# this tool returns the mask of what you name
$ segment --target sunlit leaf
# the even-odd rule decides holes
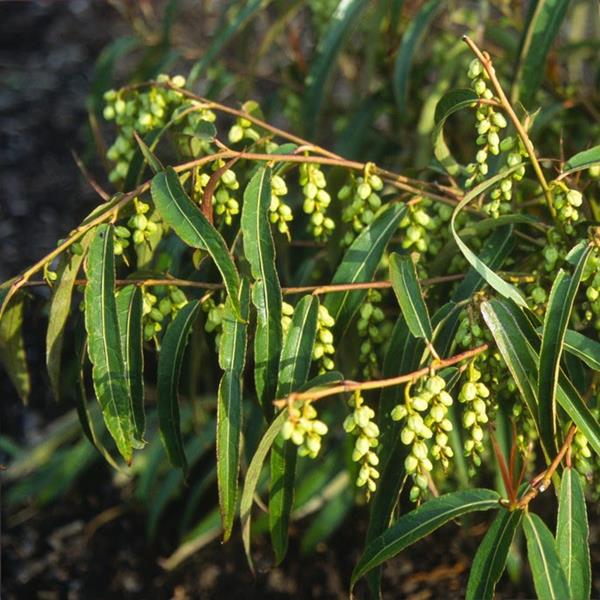
[[[275,399],[277,384],[279,362],[282,345],[281,310],[282,304],[281,290],[275,262],[275,249],[268,214],[271,197],[271,169],[262,168],[257,171],[248,184],[244,192],[244,200],[241,219],[244,253],[250,265],[254,282],[252,293],[252,300],[257,312],[257,327],[254,340],[255,382],[257,396],[266,416],[272,415],[273,409],[272,403]]]
[[[194,248],[200,248],[208,252],[222,275],[224,283],[237,316],[239,317],[239,293],[240,279],[232,257],[222,237],[187,195],[180,182],[177,174],[170,166],[165,171],[157,174],[152,181],[151,187],[152,197],[156,207],[165,221],[186,244]]]
[[[522,519],[523,511],[519,510],[509,511],[502,507],[479,546],[474,558],[469,575],[466,596],[466,600],[493,600],[495,587],[505,568],[508,555],[516,530]]]
[[[224,540],[228,540],[232,529],[237,507],[238,481],[242,424],[242,379],[246,356],[247,336],[247,322],[249,315],[249,284],[243,279],[240,291],[240,305],[244,322],[237,321],[228,301],[224,318],[219,353],[219,362],[224,371],[218,391],[216,452],[217,456],[217,477],[224,536]]]
[[[554,539],[549,529],[537,515],[530,513],[525,513],[523,522],[524,531],[527,542],[527,553],[537,595],[540,600],[561,600],[572,598],[564,572],[558,557]]]
[[[404,549],[437,529],[451,520],[474,511],[483,511],[497,508],[500,497],[495,491],[484,489],[471,489],[447,494],[431,499],[418,508],[400,517],[395,524],[369,543],[353,571],[351,581],[352,589],[358,580],[372,569],[395,556]]]
[[[538,418],[540,429],[540,433],[548,450],[556,451],[556,444],[555,439],[557,426],[556,419],[556,392],[560,368],[560,364],[565,334],[571,315],[575,298],[586,263],[592,248],[585,242],[581,242],[571,253],[577,263],[571,275],[564,269],[560,269],[557,274],[550,293],[544,319],[544,325],[541,344],[538,386]]]
[[[564,571],[573,598],[586,599],[590,597],[591,585],[591,571],[589,541],[589,529],[584,492],[579,473],[574,468],[565,468],[561,479],[556,536],[556,543],[559,559]]]
[[[578,153],[570,158],[565,164],[563,168],[563,174],[571,173],[592,167],[592,166],[600,164],[600,144],[587,150]]]
[[[95,392],[101,407],[106,426],[114,440],[120,453],[127,462],[131,462],[134,437],[134,428],[129,387],[122,353],[114,284],[115,274],[114,259],[113,226],[104,224],[98,226],[93,240],[90,245],[86,266],[87,284],[85,290],[85,322],[88,339],[88,353],[93,367],[92,376]]]
[[[304,384],[309,373],[316,333],[318,309],[319,303],[317,297],[309,295],[302,298],[295,308],[281,354],[277,392],[278,398],[283,398]],[[290,440],[286,441],[280,437],[275,440],[271,454],[271,476],[269,506],[269,524],[276,565],[283,560],[287,549],[289,520],[293,502],[297,448]]]

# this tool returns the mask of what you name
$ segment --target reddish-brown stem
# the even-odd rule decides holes
[[[558,453],[546,470],[536,476],[531,482],[531,488],[515,505],[516,508],[525,509],[528,505],[540,492],[544,492],[550,485],[552,477],[558,468],[562,460],[570,449],[575,434],[577,430],[576,425],[572,424]]]

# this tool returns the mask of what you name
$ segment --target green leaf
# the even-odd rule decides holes
[[[490,269],[495,270],[499,268],[510,254],[514,246],[513,226],[505,225],[495,230],[485,243],[482,249],[480,256],[481,261],[487,265]],[[452,295],[452,301],[459,302],[471,298],[473,294],[479,290],[484,283],[484,280],[475,268],[471,267],[464,278],[456,288]]]
[[[145,429],[144,394],[143,363],[142,293],[140,287],[130,285],[121,289],[116,298],[117,312],[122,352],[126,374],[129,384],[131,404],[131,413],[133,418],[135,438],[139,443],[144,444],[143,438]]]
[[[222,275],[225,287],[231,299],[232,305],[237,317],[240,318],[239,295],[240,279],[232,257],[220,233],[211,225],[203,214],[187,195],[179,180],[178,175],[170,166],[164,171],[154,176],[151,185],[152,197],[156,207],[165,221],[186,244],[194,248],[201,248],[208,252]]]
[[[178,386],[184,353],[188,337],[200,307],[200,301],[191,301],[181,308],[174,319],[169,325],[162,340],[158,363],[157,392],[157,404],[160,434],[170,462],[175,466],[186,470],[187,465],[181,437],[178,398]]]
[[[556,543],[559,559],[565,574],[571,593],[571,597],[583,600],[590,597],[591,587],[591,570],[589,540],[589,530],[584,492],[579,473],[575,469],[565,468],[561,480],[557,522]]]
[[[134,129],[134,137],[143,156],[145,161],[150,167],[153,173],[156,174],[164,170],[164,167],[154,153],[148,146],[137,132]]]
[[[368,0],[340,0],[335,10],[329,20],[328,27],[320,41],[316,52],[317,56],[311,62],[311,66],[306,81],[306,86],[304,108],[304,120],[307,130],[310,135],[314,134],[326,87],[326,83],[336,59],[350,30],[362,11],[368,4]]]
[[[277,392],[277,398],[284,398],[305,383],[309,373],[316,334],[319,301],[316,296],[307,295],[300,300],[294,311],[281,354]],[[291,441],[278,437],[274,443],[271,455],[271,475],[269,505],[269,525],[276,565],[282,561],[287,551],[289,522],[293,503],[297,448]]]
[[[372,569],[393,557],[405,548],[434,531],[451,520],[475,511],[483,511],[497,508],[500,497],[495,491],[484,489],[472,489],[443,495],[428,501],[418,508],[400,517],[396,524],[369,543],[352,573],[351,584],[351,590],[358,580]]]
[[[74,284],[76,278],[93,234],[93,229],[84,236],[80,242],[83,252],[79,254],[65,255],[62,263],[57,274],[57,280],[54,286],[49,308],[48,323],[46,338],[46,364],[50,382],[55,398],[59,400],[60,387],[61,356],[62,352],[65,326],[69,315]]]
[[[592,369],[600,371],[600,343],[585,336],[573,330],[568,329],[565,333],[564,346],[567,351],[581,359],[584,362]]]
[[[233,10],[235,5],[228,5],[227,9],[228,13],[224,18],[219,29],[212,39],[210,44],[202,56],[193,66],[188,76],[187,81],[188,87],[197,80],[212,63],[221,51],[232,38],[241,32],[249,20],[261,10],[266,9],[271,0],[246,0],[241,8],[231,15],[230,11]]]
[[[259,477],[266,458],[273,443],[280,431],[288,416],[288,411],[286,407],[274,419],[260,441],[257,449],[251,461],[247,471],[240,503],[240,517],[242,528],[242,537],[245,552],[250,569],[254,572],[254,567],[251,555],[250,543],[251,525],[251,510],[254,496],[258,482]]]
[[[240,291],[240,304],[244,322],[237,321],[227,300],[220,345],[219,358],[220,365],[225,371],[220,382],[218,394],[216,448],[219,501],[222,519],[224,542],[230,537],[237,508],[238,480],[240,461],[240,448],[242,424],[242,378],[246,357],[247,335],[247,322],[249,315],[249,286],[247,280],[243,279]]]
[[[268,214],[271,197],[271,171],[267,168],[261,168],[256,172],[245,189],[241,219],[244,253],[251,266],[251,271],[255,282],[252,292],[252,300],[257,312],[257,326],[254,343],[255,381],[257,397],[266,416],[271,417],[273,410],[272,403],[275,399],[276,393],[279,361],[282,344],[281,311],[282,301],[281,290],[275,263],[275,249]]]
[[[527,512],[524,516],[523,524],[527,545],[528,558],[532,573],[536,592],[539,600],[563,600],[573,597],[570,592],[567,581],[556,551],[555,541],[549,529],[537,515]]]
[[[544,78],[547,56],[551,46],[559,30],[569,4],[569,0],[537,0],[531,4],[526,25],[521,40],[515,78],[513,84],[511,94],[511,100],[513,104],[519,101],[528,109],[533,106],[536,94]]]
[[[390,257],[390,279],[401,309],[410,331],[414,337],[431,341],[432,337],[432,328],[430,319],[417,275],[415,265],[410,255],[402,256],[394,252]]]
[[[481,304],[482,313],[504,359],[537,423],[536,388],[539,358],[537,352],[539,345],[539,338],[533,326],[521,310],[509,301],[496,299]],[[600,455],[600,425],[568,378],[561,371],[557,393],[557,401],[586,437],[594,450]]]
[[[332,284],[351,284],[368,282],[372,281],[387,244],[397,229],[398,224],[407,209],[404,205],[391,204],[382,211],[369,226],[362,231],[347,250],[332,279]],[[336,321],[336,328],[341,334],[345,331],[353,317],[359,309],[367,294],[367,290],[350,290],[340,293],[327,293],[324,304],[330,313]]]
[[[538,415],[535,383],[537,379],[538,369],[535,353],[530,347],[515,318],[514,313],[509,305],[498,299],[492,299],[481,304],[481,311],[485,321],[492,334],[505,363],[510,371],[529,410],[534,418],[535,425],[539,427],[537,416]]]
[[[592,166],[600,164],[600,144],[587,150],[578,153],[570,158],[564,165],[562,175],[564,175],[592,167]]]
[[[456,89],[444,95],[440,100],[436,107],[434,120],[435,124],[432,134],[432,143],[435,156],[447,172],[452,175],[458,175],[463,170],[453,157],[445,141],[443,134],[443,130],[447,119],[454,113],[465,108],[472,107],[479,99],[476,93],[470,89]]]
[[[509,511],[502,507],[478,548],[469,575],[466,596],[466,600],[493,600],[495,587],[505,568],[508,555],[516,530],[521,521],[523,512],[519,510]]]
[[[571,315],[576,294],[580,283],[581,277],[592,247],[586,242],[581,242],[575,249],[577,256],[577,264],[572,274],[568,274],[564,269],[560,269],[556,277],[551,290],[545,315],[540,354],[538,389],[538,419],[541,436],[547,449],[553,452],[557,450],[555,438],[557,426],[556,405],[556,392],[560,370],[560,364],[565,334]]]
[[[519,166],[516,166],[483,182],[474,188],[457,204],[452,215],[450,225],[453,236],[456,243],[466,259],[471,265],[491,287],[504,296],[511,299],[521,306],[526,306],[526,302],[517,288],[502,279],[479,258],[470,249],[461,239],[456,230],[456,219],[464,207],[465,207],[474,199],[497,184]]]
[[[25,347],[22,333],[24,297],[20,295],[12,298],[5,309],[4,313],[0,319],[0,361],[24,404],[27,404],[31,388],[31,384],[27,364]]]
[[[86,263],[87,284],[85,290],[85,324],[88,337],[88,355],[93,366],[92,375],[95,392],[101,407],[105,423],[121,454],[127,463],[131,462],[134,431],[130,393],[121,346],[114,286],[115,273],[114,260],[113,225],[102,224],[97,227],[94,238],[91,243]]]
[[[417,13],[410,21],[404,34],[394,63],[393,80],[393,90],[398,110],[402,116],[406,111],[406,102],[408,95],[409,77],[414,55],[416,50],[437,12],[444,4],[439,0],[429,0]]]

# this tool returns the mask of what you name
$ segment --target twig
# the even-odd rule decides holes
[[[410,373],[388,379],[374,380],[362,382],[352,381],[346,381],[328,388],[315,390],[316,391],[295,392],[282,399],[275,400],[273,404],[278,408],[282,408],[295,401],[314,401],[326,397],[341,393],[362,390],[378,389],[395,386],[410,381],[415,380],[436,370],[450,366],[468,359],[481,353],[488,349],[488,344],[484,344],[475,348],[446,359],[434,360],[431,365]]]
[[[287,287],[282,287],[282,293],[286,295],[301,293],[310,293],[318,295],[365,289],[384,289],[392,287],[391,281],[374,281],[369,282],[315,286]],[[117,287],[129,285],[144,286],[152,286],[171,285],[181,287],[187,287],[211,290],[220,290],[225,288],[222,283],[201,282],[190,280],[167,277],[164,278],[124,279],[114,280]],[[427,286],[464,279],[464,274],[456,274],[436,277],[420,280],[421,286]],[[46,280],[35,280],[24,283],[23,287],[49,286]],[[87,279],[75,279],[73,285],[87,285]]]
[[[577,429],[576,425],[572,424],[562,445],[558,453],[548,468],[537,476],[531,482],[531,488],[517,503],[514,508],[525,509],[531,501],[540,493],[545,491],[551,483],[552,477],[558,468],[563,458],[570,448]]]

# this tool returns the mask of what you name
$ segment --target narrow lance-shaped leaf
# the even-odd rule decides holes
[[[91,243],[86,263],[87,284],[85,290],[85,324],[88,337],[88,354],[93,367],[92,376],[95,392],[101,407],[105,423],[121,454],[127,462],[131,462],[134,430],[129,389],[121,347],[114,284],[114,258],[113,225],[102,224],[97,227],[95,236]]]
[[[415,52],[428,27],[437,13],[437,10],[444,4],[439,0],[428,0],[410,21],[403,36],[395,61],[393,76],[393,89],[397,107],[400,114],[404,114],[406,110],[406,102],[408,95],[409,76]]]
[[[567,581],[556,551],[555,541],[549,529],[537,515],[527,512],[524,517],[523,524],[527,545],[527,551],[535,588],[539,600],[562,600],[573,597],[570,592]]]
[[[481,304],[481,311],[485,321],[493,336],[500,352],[516,383],[519,390],[537,425],[537,403],[535,386],[534,382],[537,378],[538,368],[534,355],[529,350],[517,323],[505,304],[498,300],[492,299]]]
[[[560,269],[553,284],[550,294],[544,320],[544,326],[541,345],[538,386],[538,418],[541,436],[547,449],[556,451],[556,392],[560,370],[560,363],[565,335],[582,274],[590,254],[591,247],[585,242],[581,242],[570,254],[576,265],[572,274],[568,274],[564,269]]]
[[[565,164],[563,168],[563,175],[589,168],[595,165],[600,165],[600,144],[587,150],[578,153],[570,158]]]
[[[65,255],[62,263],[57,274],[57,280],[54,286],[49,308],[48,323],[46,338],[46,364],[50,382],[55,398],[59,398],[61,359],[65,327],[70,311],[74,283],[94,232],[92,229],[82,239],[80,243],[82,252],[78,254]]]
[[[275,249],[268,214],[271,197],[271,170],[267,168],[260,168],[253,177],[244,191],[244,200],[241,218],[241,225],[243,236],[244,253],[251,266],[252,275],[255,281],[252,292],[252,300],[257,312],[257,325],[254,344],[255,380],[257,396],[266,416],[272,415],[276,392],[279,361],[282,343],[281,313],[282,301],[281,290],[275,263]]]
[[[372,281],[387,245],[397,228],[399,222],[406,210],[405,205],[391,204],[377,216],[371,224],[361,232],[344,254],[343,258],[332,279],[332,284],[346,284],[363,283]],[[331,293],[327,295],[324,304],[336,322],[336,328],[341,334],[345,331],[367,294],[367,290],[350,290],[340,293]]]
[[[569,0],[537,0],[531,4],[526,24],[521,40],[515,78],[512,89],[511,100],[513,104],[520,100],[527,109],[531,107],[544,76],[547,56],[553,41],[558,33],[569,4]]]
[[[443,134],[443,129],[447,119],[454,113],[461,109],[468,108],[478,101],[478,96],[472,89],[457,89],[451,91],[443,96],[437,104],[434,117],[435,125],[432,134],[432,143],[435,156],[447,172],[452,175],[458,175],[462,169],[461,165],[454,159],[445,141]]]
[[[216,451],[217,455],[217,476],[220,508],[222,519],[224,540],[228,539],[231,533],[235,516],[238,490],[238,480],[240,457],[240,445],[242,425],[242,376],[246,357],[247,335],[247,322],[249,315],[249,286],[247,280],[242,280],[240,291],[240,305],[244,322],[237,321],[227,300],[220,345],[219,358],[220,366],[225,370],[218,390]]]
[[[30,378],[27,365],[24,341],[22,335],[24,297],[20,295],[11,299],[0,320],[0,361],[8,374],[23,403],[27,403],[31,388]]]
[[[160,434],[168,456],[172,464],[185,470],[187,465],[181,437],[179,408],[178,401],[178,387],[184,352],[189,334],[200,307],[200,302],[193,301],[187,303],[178,313],[174,320],[169,325],[162,340],[158,363],[157,397],[157,404]]]
[[[509,511],[502,507],[479,546],[473,561],[469,575],[466,596],[466,600],[493,600],[495,587],[505,568],[508,555],[516,530],[521,521],[523,512],[519,510]]]
[[[258,482],[258,480],[266,458],[273,443],[288,417],[288,411],[286,407],[277,416],[273,421],[263,436],[251,461],[247,471],[240,503],[240,517],[242,528],[242,537],[245,552],[250,569],[254,572],[254,567],[252,559],[250,546],[251,536],[251,510],[254,496]]]
[[[564,344],[567,351],[581,359],[588,366],[593,370],[600,371],[600,343],[585,336],[573,330],[567,330],[565,334]]]
[[[121,289],[117,295],[116,301],[122,353],[124,362],[125,370],[129,385],[131,404],[131,410],[134,426],[135,438],[140,444],[144,444],[143,439],[145,428],[144,393],[143,367],[142,306],[143,302],[141,290],[138,286],[129,285]]]
[[[561,479],[560,493],[557,522],[556,542],[559,559],[564,571],[573,598],[584,600],[590,597],[591,585],[591,571],[589,541],[589,530],[584,492],[579,473],[575,469],[566,468]]]
[[[209,222],[199,209],[186,194],[177,174],[170,166],[164,171],[154,176],[151,185],[152,197],[156,207],[165,221],[186,244],[194,248],[201,248],[208,252],[222,275],[225,287],[231,299],[232,305],[237,317],[240,316],[238,297],[239,293],[240,279],[232,257],[221,235]]]
[[[306,382],[309,373],[316,333],[318,310],[319,303],[317,297],[309,295],[302,298],[295,308],[282,351],[280,360],[277,398],[283,398]],[[271,455],[271,474],[269,508],[269,525],[276,563],[279,564],[283,559],[287,550],[289,521],[292,508],[297,454],[297,448],[291,441],[278,437],[274,443]]]
[[[328,27],[317,49],[317,56],[312,62],[306,82],[306,88],[304,108],[305,123],[309,134],[313,134],[316,128],[318,116],[322,103],[327,80],[345,39],[355,21],[363,9],[368,4],[368,0],[340,0],[328,23]]]
[[[510,254],[515,244],[512,225],[505,225],[495,230],[486,241],[480,253],[480,259],[491,269],[498,269]],[[481,288],[485,281],[474,267],[471,267],[464,278],[455,289],[452,295],[452,301],[457,302],[468,299]]]
[[[353,571],[351,581],[352,589],[358,580],[372,569],[393,557],[405,548],[434,531],[451,520],[474,511],[483,511],[497,508],[500,497],[495,491],[484,489],[473,489],[443,495],[426,502],[420,507],[400,517],[397,523],[369,543]]]
[[[535,396],[539,358],[538,354],[539,338],[533,326],[522,311],[510,301],[496,299],[481,304],[482,313],[504,359],[537,423],[537,412],[535,404],[537,400]],[[557,393],[557,401],[586,437],[591,447],[600,455],[600,425],[568,378],[561,371]]]
[[[423,298],[422,291],[417,276],[415,265],[411,257],[407,255],[403,256],[393,253],[390,258],[390,277],[393,288],[411,333],[414,337],[431,341],[432,335],[432,327],[428,311]]]
[[[456,230],[456,220],[461,211],[473,200],[486,191],[497,184],[508,175],[518,168],[518,165],[509,169],[505,172],[497,175],[483,182],[467,193],[463,199],[457,204],[452,215],[450,226],[455,242],[468,262],[474,267],[485,281],[494,289],[502,295],[512,300],[521,306],[526,306],[526,302],[517,288],[502,279],[479,258],[470,249],[461,239]]]

